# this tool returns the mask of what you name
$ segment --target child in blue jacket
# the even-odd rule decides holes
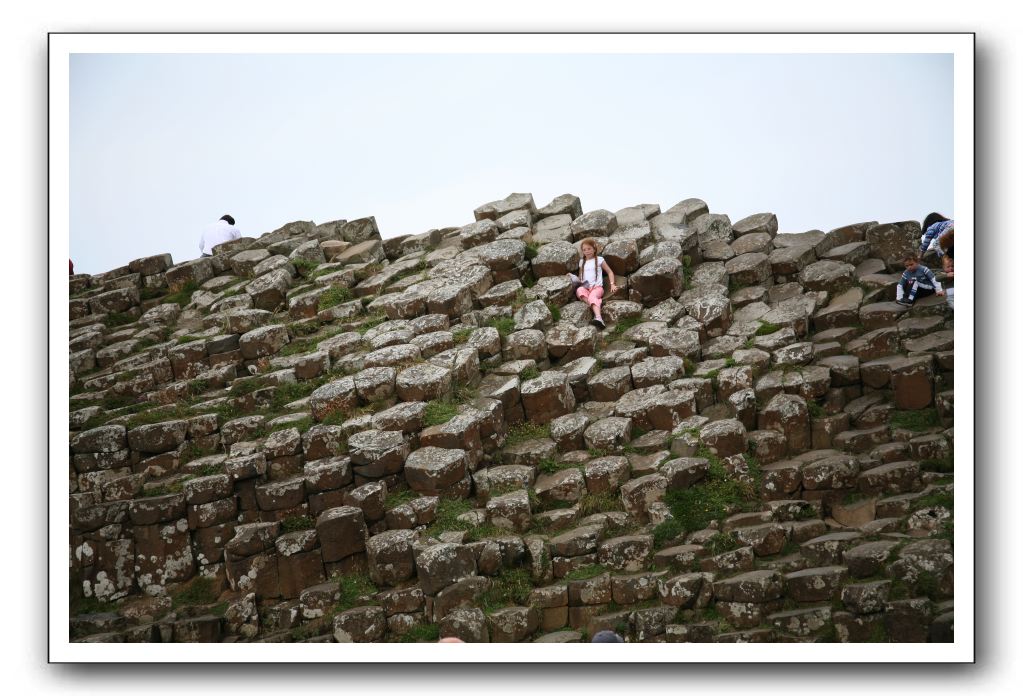
[[[896,303],[910,307],[918,297],[925,297],[933,294],[944,295],[944,290],[932,271],[928,268],[919,263],[919,259],[915,254],[904,258],[905,271],[900,279],[896,292]]]

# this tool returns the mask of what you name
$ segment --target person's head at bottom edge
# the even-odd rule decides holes
[[[623,643],[625,642],[623,638],[615,632],[610,630],[603,630],[594,635],[591,641],[593,643]]]
[[[437,643],[465,643],[462,639],[455,637],[442,637]]]

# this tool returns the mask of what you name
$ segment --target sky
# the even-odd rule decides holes
[[[70,254],[78,273],[101,273],[143,256],[170,252],[175,263],[198,257],[201,228],[225,214],[233,214],[243,235],[255,237],[295,220],[325,221],[374,216],[384,238],[471,223],[475,207],[513,192],[531,192],[538,207],[564,192],[580,196],[584,211],[654,202],[664,209],[693,196],[735,221],[760,211],[777,214],[780,233],[832,228],[861,221],[921,220],[931,210],[953,217],[953,62],[951,54],[601,55],[450,55],[72,54],[70,64]]]

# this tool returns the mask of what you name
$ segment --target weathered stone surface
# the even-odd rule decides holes
[[[563,374],[551,372],[542,373],[538,378],[524,382],[520,388],[522,404],[527,419],[536,424],[545,424],[558,417],[571,412],[575,407],[575,398],[572,390]]]
[[[713,582],[714,597],[720,601],[737,602],[764,603],[781,597],[783,590],[783,577],[775,571],[765,570],[757,570]]]
[[[683,270],[682,262],[673,258],[659,258],[644,266],[630,277],[631,287],[642,296],[644,304],[650,305],[655,304],[671,297],[677,297],[681,294],[684,287]]]
[[[419,549],[415,557],[417,575],[423,591],[426,595],[435,595],[441,590],[462,578],[477,574],[475,557],[470,548],[457,544],[441,543],[435,545]]]
[[[413,577],[415,570],[412,547],[417,535],[410,530],[387,530],[372,537],[366,542],[367,564],[370,577],[378,585],[395,586]]]
[[[407,456],[404,466],[404,473],[409,487],[418,492],[431,495],[440,494],[466,477],[468,470],[466,452],[461,449],[445,449],[429,446],[417,449]]]
[[[528,530],[532,521],[531,509],[528,495],[526,491],[520,490],[491,498],[487,503],[486,508],[490,523],[500,528],[522,533]]]
[[[667,478],[660,474],[650,474],[629,481],[621,486],[620,491],[621,499],[626,511],[635,518],[645,523],[650,520],[650,508],[654,503],[662,500],[667,489]]]
[[[712,422],[700,429],[699,439],[705,445],[719,458],[723,458],[742,453],[746,451],[746,430],[742,423],[736,420],[729,419]]]
[[[822,290],[833,293],[843,291],[854,283],[854,277],[855,267],[849,264],[828,260],[821,260],[808,265],[799,272],[799,281],[807,290]]]
[[[364,551],[368,534],[362,509],[350,506],[341,506],[324,511],[316,521],[316,531],[321,545],[323,562],[334,562]]]
[[[451,389],[452,375],[449,369],[430,363],[423,363],[404,368],[398,373],[395,384],[397,393],[400,399],[407,402],[414,401],[428,401],[442,397]]]
[[[616,450],[631,441],[631,419],[620,417],[608,417],[597,420],[584,431],[584,438],[587,448],[603,450]]]

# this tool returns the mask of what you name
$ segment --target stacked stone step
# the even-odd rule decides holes
[[[862,223],[833,230],[780,235],[774,215],[757,214],[734,223],[695,198],[664,210],[650,204],[584,213],[577,197],[566,194],[539,209],[527,193],[477,207],[471,224],[382,240],[373,220],[292,223],[264,236],[221,244],[211,257],[173,266],[167,256],[142,259],[103,276],[72,277],[71,400],[72,575],[85,593],[119,610],[73,618],[72,632],[83,640],[398,640],[428,629],[470,640],[571,642],[610,628],[636,641],[867,640],[948,640],[951,635],[951,550],[945,537],[952,476],[928,463],[951,461],[953,344],[950,314],[936,297],[908,309],[891,302],[902,256],[920,233],[915,223]],[[671,496],[710,481],[714,467],[757,491],[759,506],[663,544],[654,532],[672,520]],[[566,273],[576,270],[580,240],[597,238],[621,289],[605,303],[606,333],[589,326],[590,309],[574,299]],[[196,575],[211,581],[225,602],[210,608],[169,605]],[[441,506],[460,499],[472,505],[457,531],[431,532]],[[525,573],[533,589],[495,609],[492,598],[516,572]],[[340,605],[345,579],[365,576],[377,590]],[[291,384],[310,385],[307,396],[281,407],[274,395]],[[429,427],[426,415],[440,403],[456,413]],[[163,290],[189,293],[183,304],[160,303]],[[923,431],[906,413],[927,414]],[[595,500],[618,509],[592,513]]]

